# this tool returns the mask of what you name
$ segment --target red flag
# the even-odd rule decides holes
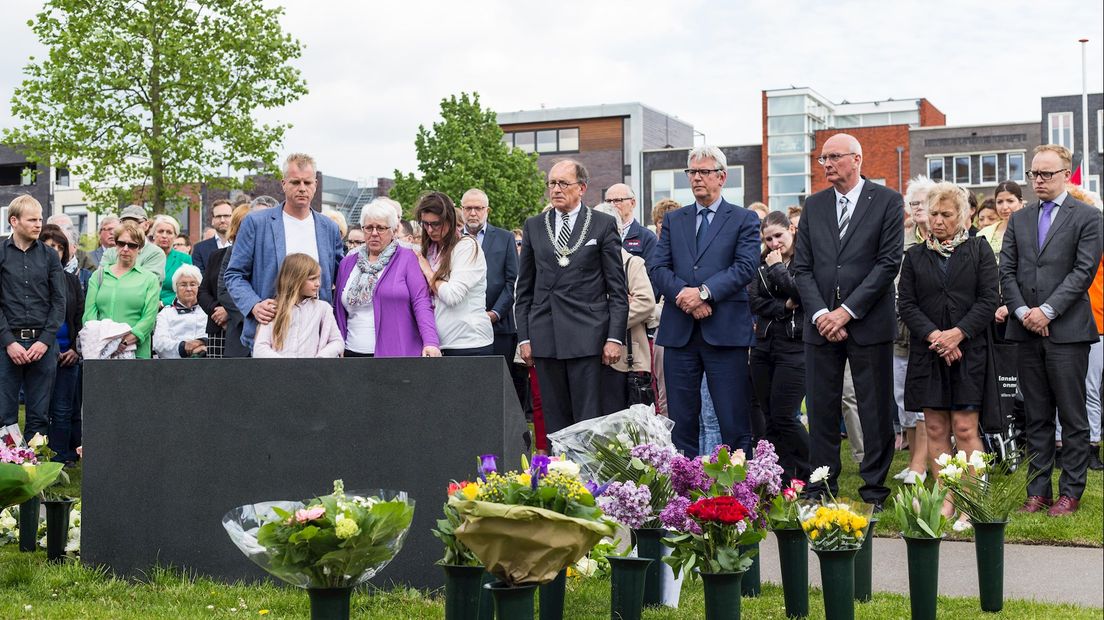
[[[1069,183],[1074,184],[1072,185],[1082,186],[1081,176],[1081,165],[1079,164],[1075,171],[1072,174]]]

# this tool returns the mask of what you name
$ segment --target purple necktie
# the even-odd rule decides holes
[[[1050,227],[1052,222],[1052,211],[1055,206],[1054,202],[1047,201],[1041,204],[1042,212],[1039,223],[1038,246],[1041,250],[1043,246]]]

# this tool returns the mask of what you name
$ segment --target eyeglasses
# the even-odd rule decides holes
[[[115,244],[117,247],[124,248],[128,248],[134,250],[138,250],[141,246],[140,244],[132,242],[122,241],[117,240]]]
[[[573,185],[582,184],[579,181],[571,182],[559,180],[551,180],[546,183],[548,189],[559,188],[562,190]]]
[[[479,206],[461,206],[461,210],[465,212],[480,212],[485,210],[489,207]]]
[[[857,155],[857,153],[831,153],[817,158],[817,162],[822,165],[823,165],[829,162],[835,163],[844,157]]]
[[[627,197],[623,198],[606,198],[606,202],[613,204],[618,205],[625,201],[634,200],[634,197]]]
[[[1064,168],[1054,171],[1029,170],[1026,174],[1029,179],[1041,178],[1044,181],[1049,181],[1054,175],[1069,170]]]
[[[712,173],[718,173],[724,170],[720,168],[712,169],[695,169],[692,168],[683,170],[688,177],[700,176],[704,177],[709,175]]]
[[[212,215],[212,220],[219,219],[229,219],[231,218],[231,214],[224,214],[222,215]]]
[[[924,203],[921,201],[911,201],[908,203],[910,207],[915,208],[919,207]]]
[[[350,246],[356,246],[363,245],[367,242],[360,240],[347,240],[346,243]]]
[[[381,234],[392,229],[388,227],[376,225],[370,226],[363,226],[361,229],[368,235],[375,233]]]
[[[436,229],[445,225],[444,221],[440,220],[431,222],[423,220],[422,219],[419,223],[422,228],[429,229]]]

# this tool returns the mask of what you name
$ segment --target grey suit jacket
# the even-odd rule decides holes
[[[845,304],[857,317],[847,324],[848,337],[863,346],[891,342],[897,335],[894,281],[901,266],[903,239],[903,198],[896,192],[866,179],[843,239],[839,238],[835,194],[831,186],[807,198],[799,225],[792,267],[806,317],[803,336],[806,343],[819,345],[827,342],[813,324],[812,317],[822,309],[833,310]]]
[[[625,269],[621,261],[621,244],[619,228],[613,217],[584,208],[577,217],[568,244],[573,246],[581,235],[587,211],[592,217],[586,240],[571,257],[567,268],[557,265],[557,255],[546,231],[545,217],[554,217],[551,212],[531,217],[524,224],[517,283],[515,313],[519,342],[530,341],[533,357],[567,359],[601,355],[605,343],[609,338],[624,343],[628,317],[628,298]]]
[[[1041,249],[1038,242],[1039,201],[1034,202],[1011,216],[1003,241],[999,271],[1004,301],[1010,313],[1006,334],[1009,340],[1024,341],[1040,337],[1028,330],[1014,317],[1015,309],[1025,306],[1031,309],[1048,303],[1059,315],[1048,326],[1050,340],[1057,343],[1097,342],[1098,336],[1087,291],[1093,280],[1101,259],[1102,220],[1101,211],[1068,195],[1057,213]]]

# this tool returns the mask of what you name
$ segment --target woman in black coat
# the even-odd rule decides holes
[[[208,264],[208,272],[213,276],[209,279],[215,287],[215,298],[206,300],[209,305],[223,307],[226,313],[224,326],[225,334],[223,357],[230,358],[251,357],[251,350],[240,342],[244,327],[244,316],[237,308],[224,283],[224,275],[231,258],[233,249],[231,245],[212,254]],[[250,205],[239,205],[232,214],[228,238],[233,243],[242,222],[251,210]],[[206,273],[203,280],[209,281]],[[212,273],[211,267],[216,267]],[[213,316],[210,311],[207,316]]]
[[[800,297],[790,267],[795,245],[795,229],[784,212],[768,213],[761,225],[762,236],[767,249],[757,275],[750,288],[750,306],[756,317],[755,333],[757,342],[750,359],[752,380],[757,399],[766,419],[765,438],[775,445],[785,475],[807,481],[810,473],[808,432],[796,416],[805,393],[804,348],[802,337],[804,317]]]
[[[48,446],[55,451],[54,461],[73,465],[79,458],[75,451],[74,435],[79,435],[80,414],[77,396],[80,370],[77,338],[82,325],[85,297],[78,274],[64,272],[65,288],[65,314],[64,321],[57,334],[58,352],[58,362],[50,404],[48,426]],[[69,264],[69,237],[56,225],[47,225],[41,230],[40,239],[44,244],[58,252],[62,265]]]
[[[910,351],[905,387],[905,409],[913,411],[924,410],[929,454],[933,461],[942,454],[951,452],[951,435],[953,431],[957,450],[970,454],[984,450],[979,433],[979,416],[984,388],[989,340],[987,331],[998,303],[998,276],[995,258],[987,240],[969,236],[969,209],[966,191],[951,183],[940,182],[931,189],[927,198],[930,235],[926,242],[912,247],[904,255],[899,290],[899,311],[910,332]],[[951,516],[953,509],[949,501],[944,504],[944,513]],[[942,467],[933,463],[933,469],[937,474]]]

